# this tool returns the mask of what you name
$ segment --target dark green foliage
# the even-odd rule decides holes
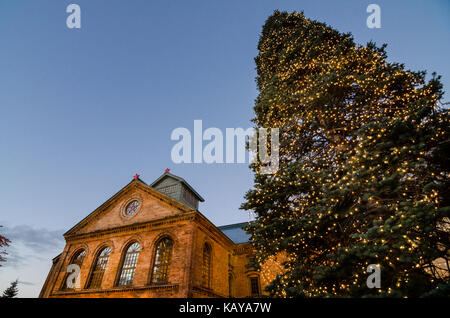
[[[15,281],[11,282],[10,286],[3,292],[2,298],[13,298],[17,296],[18,292],[18,287],[17,289],[18,282],[17,278]]]
[[[268,288],[272,296],[404,297],[448,295],[450,242],[449,235],[450,164],[449,113],[438,105],[444,93],[438,76],[426,82],[425,73],[405,70],[403,64],[387,63],[385,48],[369,43],[365,46],[356,45],[349,34],[342,34],[319,22],[312,21],[297,13],[281,13],[276,11],[265,23],[258,47],[260,53],[255,60],[257,65],[259,95],[256,101],[254,121],[257,127],[280,127],[280,170],[272,175],[260,175],[258,163],[251,166],[255,173],[254,189],[248,192],[242,208],[255,211],[258,219],[249,227],[260,264],[269,256],[283,253],[288,256],[284,270]],[[369,264],[378,264],[381,269],[381,289],[369,289],[366,284],[367,274],[366,269]]]

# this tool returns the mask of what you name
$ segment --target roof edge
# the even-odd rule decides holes
[[[253,223],[255,221],[251,221],[249,222],[243,222],[231,224],[225,225],[217,226],[217,228],[222,230],[223,229],[233,228],[235,227],[239,227],[243,228],[241,227],[248,225],[249,223]]]
[[[125,189],[129,187],[134,184],[139,185],[145,187],[142,189],[150,190],[153,195],[158,197],[158,196],[162,197],[167,203],[177,206],[178,204],[180,208],[186,212],[192,210],[192,208],[176,200],[161,193],[155,189],[146,184],[145,182],[138,178],[131,181],[102,204],[90,213],[76,224],[63,234],[63,237],[70,235],[79,228],[87,222],[98,213],[103,210],[103,208],[107,206],[111,203],[125,191]]]

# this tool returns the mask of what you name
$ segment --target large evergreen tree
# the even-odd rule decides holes
[[[3,292],[2,298],[13,298],[17,296],[18,292],[18,287],[17,289],[18,282],[17,278],[15,281],[11,282],[10,286]]]
[[[260,265],[271,255],[285,255],[284,272],[275,279],[268,288],[272,296],[416,296],[448,293],[449,240],[449,155],[450,151],[448,111],[438,106],[444,93],[438,76],[425,80],[425,73],[406,70],[402,64],[387,62],[385,48],[369,43],[365,46],[356,45],[350,34],[343,34],[322,23],[305,18],[302,13],[281,13],[276,10],[264,25],[258,47],[259,53],[256,59],[259,95],[256,100],[254,121],[257,127],[280,127],[280,168],[274,175],[259,174],[260,164],[252,164],[255,175],[254,189],[249,190],[242,208],[256,212],[256,220],[249,228]],[[378,264],[381,270],[381,288],[367,288],[368,264]]]

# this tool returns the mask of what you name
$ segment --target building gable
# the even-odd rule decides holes
[[[254,295],[250,282],[256,278],[262,289],[271,279],[265,281],[264,275],[259,283],[260,274],[249,266],[253,253],[248,234],[244,229],[248,222],[217,227],[196,209],[184,204],[180,197],[164,192],[167,187],[178,186],[179,193],[190,193],[198,202],[203,200],[183,179],[166,173],[149,186],[136,175],[132,181],[63,235],[67,241],[63,252],[53,260],[53,264],[39,297],[243,297]],[[167,281],[162,285],[153,281],[158,247],[162,239],[169,237],[173,243],[170,260],[167,266]],[[131,285],[118,286],[118,278],[122,275],[128,246],[137,242],[141,248],[134,264],[133,276]],[[85,257],[80,267],[80,287],[66,290],[67,267],[81,249],[85,251]],[[98,288],[93,289],[89,288],[99,253],[105,246],[111,247],[110,254],[104,264]],[[272,262],[265,267],[270,269],[276,267],[278,263]],[[132,207],[130,214],[126,213],[128,207]]]
[[[139,179],[135,179],[90,214],[71,229],[64,234],[65,237],[99,231],[136,223],[140,223],[172,216],[177,214],[191,211],[193,209],[151,188]],[[127,214],[126,209],[134,202],[138,202],[136,210],[131,213]]]

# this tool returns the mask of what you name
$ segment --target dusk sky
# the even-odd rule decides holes
[[[449,0],[362,1],[304,0],[286,1],[238,0],[206,1],[104,1],[62,0],[44,1],[0,0],[0,226],[0,233],[11,240],[6,262],[0,268],[0,293],[14,280],[19,279],[19,297],[37,297],[51,265],[51,259],[60,253],[65,245],[62,234],[90,213],[124,186],[138,173],[143,181],[150,183],[159,177],[167,168],[190,183],[205,199],[198,209],[217,226],[248,221],[248,212],[239,210],[244,194],[252,186],[253,176],[247,164],[174,164],[171,159],[171,148],[177,143],[169,138],[176,127],[185,127],[193,132],[194,119],[203,120],[203,128],[216,127],[225,132],[226,128],[250,128],[254,101],[257,96],[254,59],[262,26],[273,10],[288,11],[303,11],[306,17],[322,21],[342,32],[352,32],[356,43],[365,44],[371,40],[380,45],[386,42],[389,61],[404,63],[410,70],[427,70],[429,78],[434,71],[441,75],[445,91],[450,87],[450,42],[447,37],[450,27],[450,4]],[[66,8],[71,2],[81,6],[81,29],[69,29],[66,25]],[[381,29],[369,29],[366,25],[367,7],[371,2],[381,6]],[[450,101],[447,93],[443,100]]]

